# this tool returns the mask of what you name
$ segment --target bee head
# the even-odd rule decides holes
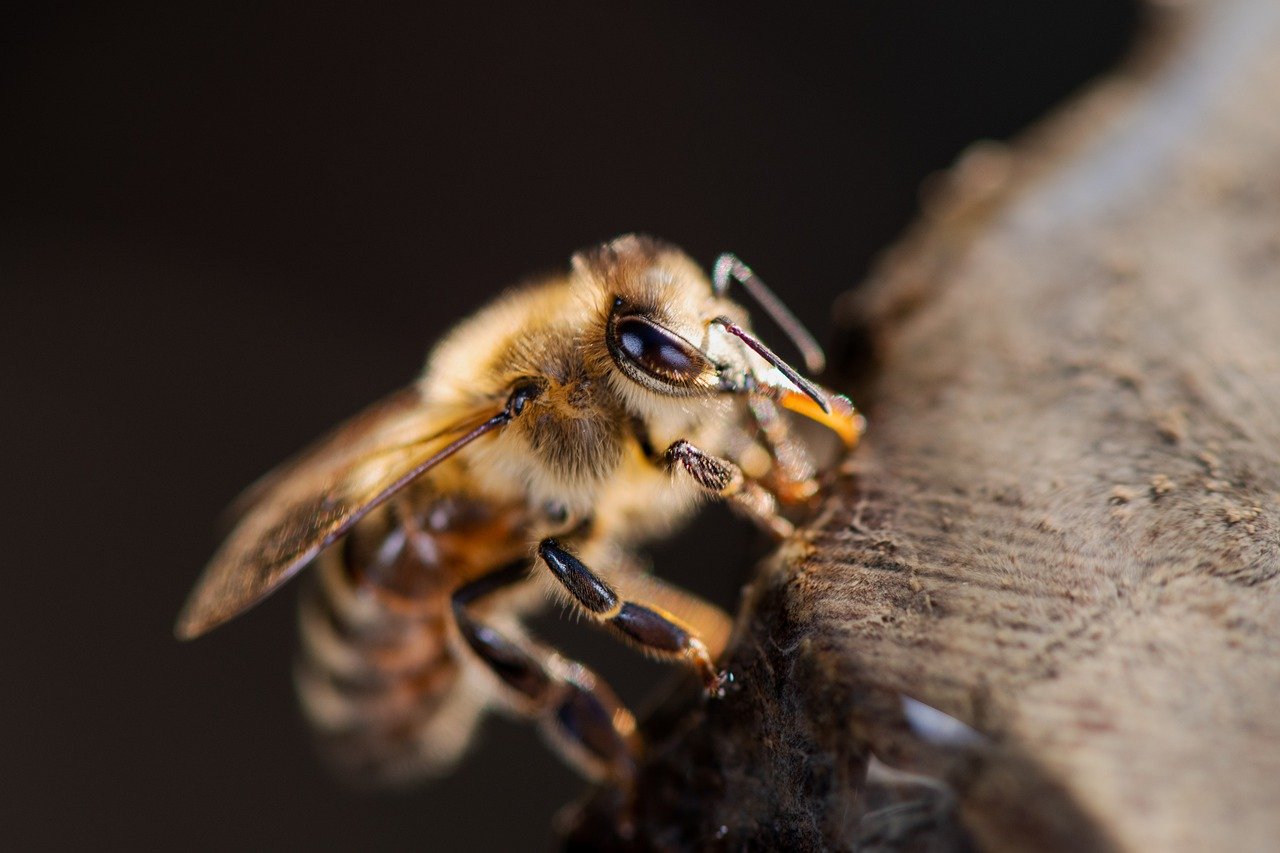
[[[828,413],[828,398],[750,333],[745,308],[724,295],[731,279],[739,280],[792,336],[810,365],[820,364],[821,351],[790,313],[736,258],[726,255],[717,263],[714,285],[689,257],[674,247],[648,237],[628,235],[574,256],[574,273],[589,283],[589,290],[600,303],[603,350],[623,381],[614,383],[633,410],[641,414],[674,398],[710,398],[761,391],[771,384],[794,387]],[[759,376],[756,367],[771,375]]]
[[[720,389],[720,365],[707,350],[709,321],[721,309],[704,274],[688,256],[674,247],[649,237],[628,235],[577,254],[573,260],[574,272],[585,281],[598,310],[600,355],[608,359],[609,372],[621,374],[618,390],[635,403],[652,394],[656,405],[666,398],[711,397]]]

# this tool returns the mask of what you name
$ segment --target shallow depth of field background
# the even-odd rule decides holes
[[[493,719],[471,759],[446,781],[389,797],[351,794],[318,767],[292,698],[293,588],[193,645],[171,639],[172,618],[217,540],[217,515],[239,489],[329,426],[413,377],[432,341],[450,324],[524,275],[561,267],[575,248],[635,229],[672,239],[707,265],[722,249],[740,253],[824,338],[830,305],[913,216],[919,183],[976,138],[1007,138],[1122,56],[1139,20],[1133,5],[1106,0],[1059,4],[982,0],[962,4],[896,0],[790,10],[783,4],[522,4],[337,11],[306,3],[36,4],[0,19],[0,93],[8,145],[0,201],[0,342],[5,365],[6,504],[3,797],[0,839],[7,846],[278,848],[516,849],[551,845],[550,816],[583,789],[526,727]],[[658,571],[731,607],[762,544],[720,510],[695,531],[654,550]],[[641,706],[669,674],[586,627],[560,623],[553,611],[538,627],[601,670],[626,700]]]

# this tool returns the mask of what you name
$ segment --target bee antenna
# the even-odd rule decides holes
[[[812,383],[805,379],[764,344],[745,330],[725,317],[718,317],[710,322],[720,325],[729,333],[739,338],[751,349],[784,374],[786,378],[811,399],[827,414],[831,413],[830,405],[826,398]]]
[[[790,339],[800,353],[808,371],[816,375],[825,369],[826,361],[824,352],[813,336],[802,323],[750,268],[733,254],[724,252],[717,260],[713,268],[713,292],[718,296],[725,295],[732,279],[736,279]]]

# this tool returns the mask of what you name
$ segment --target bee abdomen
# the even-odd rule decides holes
[[[447,615],[452,574],[430,542],[412,541],[427,534],[379,530],[377,548],[367,549],[368,532],[353,534],[351,542],[327,552],[317,564],[316,578],[302,597],[299,616],[301,654],[294,674],[300,701],[328,759],[342,775],[355,782],[394,783],[446,771],[465,750],[480,713],[480,700],[469,691],[458,689],[459,669],[448,645]]]

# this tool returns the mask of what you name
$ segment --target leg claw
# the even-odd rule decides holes
[[[710,698],[724,698],[726,691],[726,685],[732,683],[734,680],[733,674],[725,669],[712,674],[706,681],[705,686],[705,694]]]

